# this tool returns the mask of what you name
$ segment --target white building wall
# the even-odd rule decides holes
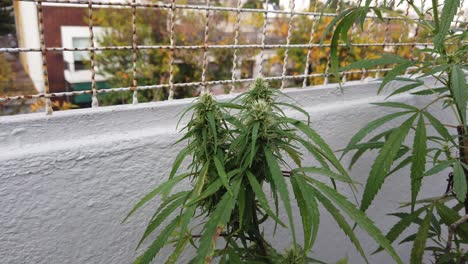
[[[74,61],[74,51],[64,51],[63,54],[64,61],[70,65],[70,69],[64,71],[64,76],[66,81],[70,83],[77,83],[90,82],[91,78],[91,71],[86,69],[82,70],[75,70],[73,65]],[[90,35],[89,28],[85,26],[61,26],[61,39],[63,47],[73,47],[73,38],[87,38],[89,43]],[[93,27],[94,41],[94,46],[98,48],[98,41],[101,36],[105,33],[105,28],[101,27]],[[105,77],[99,74],[95,76],[96,81],[106,81]]]
[[[127,223],[121,224],[122,220],[139,199],[167,177],[171,165],[181,145],[171,145],[182,136],[176,132],[177,114],[189,105],[194,99],[180,100],[56,112],[51,116],[36,114],[0,117],[0,255],[1,263],[9,264],[26,263],[42,264],[59,263],[77,264],[110,263],[130,263],[137,255],[134,250],[154,209],[160,203],[157,199],[131,217]],[[342,149],[353,135],[366,123],[387,113],[388,109],[369,104],[384,100],[386,94],[375,96],[379,82],[351,82],[343,87],[344,93],[340,93],[336,84],[310,89],[290,89],[286,92],[312,115],[311,126],[321,134],[334,150]],[[334,264],[338,259],[349,256],[349,263],[364,263],[350,242],[325,211],[321,211],[321,228],[312,256]],[[398,202],[409,200],[409,177],[406,170],[389,177],[368,213],[378,226],[386,232],[397,219],[385,214],[399,206]],[[445,189],[447,171],[436,177],[427,177],[421,197],[440,195]],[[364,183],[371,163],[375,156],[374,152],[364,156],[352,171],[352,177],[358,182]],[[421,106],[427,103],[423,98],[402,94],[393,100]],[[369,254],[377,248],[375,242],[357,228],[363,247]],[[286,230],[278,230],[274,245],[280,248],[288,246],[290,237]],[[410,247],[406,244],[395,246],[404,263],[409,263]],[[386,253],[369,256],[370,263],[394,263]],[[154,262],[163,264],[169,252],[166,248]],[[338,189],[347,196],[351,196],[348,188],[342,186]],[[438,110],[433,113],[442,118],[445,113]],[[189,251],[179,263],[187,263]],[[266,227],[265,233],[272,233],[271,227]],[[347,165],[349,156],[342,161]],[[229,95],[219,98],[233,98]]]
[[[310,5],[310,0],[294,0],[295,4],[295,11],[304,11],[309,9]],[[290,4],[291,0],[279,0],[279,5],[282,10],[285,10],[290,11]]]
[[[38,24],[37,11],[35,3],[29,2],[18,1],[18,8],[19,17],[16,18],[18,37],[22,39],[19,42],[21,48],[40,48],[40,44]],[[22,54],[25,69],[33,82],[35,87],[40,93],[44,92],[44,81],[42,65],[42,57],[40,52],[26,52]]]

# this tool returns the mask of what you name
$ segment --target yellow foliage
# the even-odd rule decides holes
[[[374,58],[379,57],[384,53],[391,53],[408,58],[412,57],[414,52],[414,47],[410,46],[401,46],[397,47],[389,45],[385,46],[380,43],[405,43],[417,41],[414,37],[410,38],[408,35],[408,25],[403,24],[403,21],[393,20],[388,23],[381,22],[376,20],[367,20],[364,24],[363,30],[356,25],[348,35],[350,42],[357,44],[369,44],[371,45],[354,46],[350,49],[342,46],[338,50],[340,66],[345,66],[350,63],[366,58]],[[326,46],[331,40],[331,34],[324,35],[326,28],[333,18],[329,17],[324,17],[316,21],[313,31],[313,44],[325,44],[321,47],[314,47],[310,49],[310,56],[309,60],[310,64],[309,74],[321,73],[325,73],[330,54],[330,48]],[[302,44],[309,43],[311,36],[311,29],[314,18],[309,16],[295,16],[293,24],[293,29],[291,37],[291,44]],[[288,75],[295,74],[304,74],[308,49],[306,48],[292,48],[289,50],[288,71]],[[275,20],[273,34],[281,39],[286,39],[288,34],[289,22],[289,17],[281,17]],[[268,65],[270,69],[276,64],[283,64],[285,49],[278,49],[275,57],[271,58]],[[325,79],[322,77],[309,78],[309,83],[313,85],[322,84]],[[356,80],[361,78],[361,74],[347,74],[347,80]],[[297,80],[298,85],[303,80]],[[384,77],[384,72],[379,75]]]
[[[14,78],[14,73],[12,70],[11,65],[1,53],[0,55],[0,93],[3,93],[8,87],[9,86],[13,84],[12,82]]]
[[[79,106],[73,104],[65,101],[53,101],[51,102],[53,110],[56,111],[66,110],[79,108]],[[35,103],[31,105],[31,112],[37,112],[45,110],[46,102],[44,98],[39,98]]]

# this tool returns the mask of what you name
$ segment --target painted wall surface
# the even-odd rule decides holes
[[[90,82],[91,78],[91,70],[87,69],[76,70],[74,65],[75,59],[75,52],[71,51],[63,51],[63,59],[65,63],[69,65],[69,68],[64,70],[64,77],[67,82],[72,84],[77,83],[86,83]],[[84,47],[89,47],[89,43],[90,35],[89,27],[85,26],[61,26],[60,31],[62,46],[65,47],[74,47],[73,42],[73,38],[79,38],[86,39],[86,46]],[[103,36],[105,32],[105,28],[101,27],[93,27],[94,41],[94,46],[97,47],[99,46],[97,40]],[[105,81],[104,75],[96,74],[95,78],[97,82],[98,81]],[[89,60],[89,52],[82,52],[81,55],[87,55],[87,60]]]
[[[15,5],[15,11],[18,43],[20,48],[40,48],[40,44],[38,24],[37,11],[35,3],[18,1]],[[24,53],[20,53],[22,63],[25,70],[29,75],[39,93],[44,93],[44,79],[42,69],[42,58],[40,52],[26,52]]]
[[[155,200],[136,214],[125,224],[120,223],[134,204],[156,185],[166,179],[171,164],[180,146],[171,146],[181,135],[176,132],[177,113],[189,105],[193,98],[175,101],[64,111],[47,117],[41,113],[0,118],[0,263],[24,263],[43,264],[66,263],[130,263],[137,255],[135,247],[144,230],[146,223],[159,201]],[[286,92],[311,114],[313,126],[335,150],[340,150],[365,123],[386,113],[387,109],[379,108],[368,103],[384,100],[385,95],[376,96],[377,82],[355,82],[343,86],[344,93],[340,93],[335,85],[307,89],[291,89]],[[348,239],[326,213],[322,210],[319,237],[313,253],[314,257],[333,263],[343,257],[348,256],[351,263],[364,263]],[[384,215],[391,209],[397,209],[399,202],[409,200],[409,177],[406,171],[389,177],[368,213],[385,233],[397,219]],[[431,177],[426,182],[421,197],[442,194],[445,188],[446,172],[437,177]],[[374,152],[362,158],[351,173],[357,182],[365,182]],[[426,103],[425,99],[404,94],[394,99],[399,101],[421,106]],[[290,244],[288,232],[280,229],[276,235],[275,246],[286,247]],[[369,253],[376,249],[375,243],[366,235],[358,230],[364,249]],[[394,263],[384,252],[370,257],[371,263]],[[409,262],[410,246],[395,246],[405,262]],[[166,249],[154,263],[163,263],[167,254]],[[339,190],[349,197],[351,191],[345,186],[341,186]],[[187,263],[189,251],[179,263]],[[443,112],[435,111],[436,116],[444,116]],[[345,157],[344,163],[349,163],[349,157]],[[271,232],[270,227],[266,227],[266,232]]]
[[[305,11],[309,9],[310,5],[310,0],[295,0],[295,11]],[[290,5],[291,0],[279,0],[279,5],[281,8],[281,9],[289,11],[291,10]]]

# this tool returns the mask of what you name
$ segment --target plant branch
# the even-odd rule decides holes
[[[456,230],[460,225],[468,222],[468,214],[466,214],[458,220],[449,226],[448,235],[447,245],[446,248],[446,252],[449,253],[451,249],[452,245],[452,241]]]
[[[425,110],[430,106],[438,101],[444,97],[438,97],[432,101],[425,106],[420,110],[421,112]]]

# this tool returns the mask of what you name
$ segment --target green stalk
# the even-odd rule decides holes
[[[437,33],[439,30],[439,24],[438,7],[438,0],[432,0],[433,11],[433,15],[435,27],[435,29],[434,33]]]
[[[413,1],[407,1],[411,6],[417,14],[420,20],[422,20],[427,27],[430,31],[433,31],[434,29],[430,23],[426,20],[423,13],[415,6]]]

